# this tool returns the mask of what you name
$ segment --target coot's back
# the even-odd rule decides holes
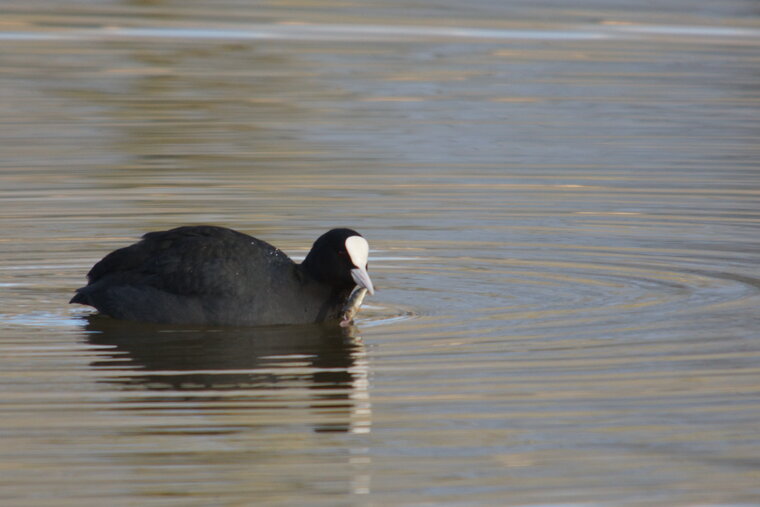
[[[71,302],[91,305],[103,313],[121,319],[181,324],[234,325],[257,325],[317,322],[337,318],[342,303],[348,294],[312,278],[279,249],[259,239],[227,228],[212,226],[185,226],[166,231],[148,233],[137,243],[110,253],[94,266],[88,274],[88,285],[79,289]]]

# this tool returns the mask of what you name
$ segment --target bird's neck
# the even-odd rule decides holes
[[[311,278],[317,281],[324,283],[326,282],[326,278],[324,273],[319,268],[319,264],[315,261],[314,257],[310,251],[306,257],[298,267],[302,273]]]

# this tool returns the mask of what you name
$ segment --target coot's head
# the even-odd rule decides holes
[[[319,280],[342,289],[352,290],[355,285],[366,288],[370,294],[374,294],[374,288],[367,271],[369,248],[368,242],[356,231],[349,229],[342,228],[331,230],[319,237],[314,243],[309,253],[302,264],[307,272]]]

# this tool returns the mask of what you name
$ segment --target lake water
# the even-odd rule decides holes
[[[37,1],[0,3],[0,503],[11,506],[406,505],[752,505],[760,502],[760,10],[753,0],[630,2],[603,0],[347,2]],[[317,236],[333,226],[353,226],[371,241],[370,272],[378,289],[360,313],[356,328],[178,329],[133,325],[93,317],[87,308],[66,304],[94,261],[148,231],[201,222],[225,225],[256,235],[300,259]]]

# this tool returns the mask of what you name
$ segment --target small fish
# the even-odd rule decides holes
[[[342,309],[342,319],[340,323],[340,327],[346,327],[350,325],[358,312],[366,294],[367,294],[367,289],[363,287],[357,287],[350,295],[346,303]]]

